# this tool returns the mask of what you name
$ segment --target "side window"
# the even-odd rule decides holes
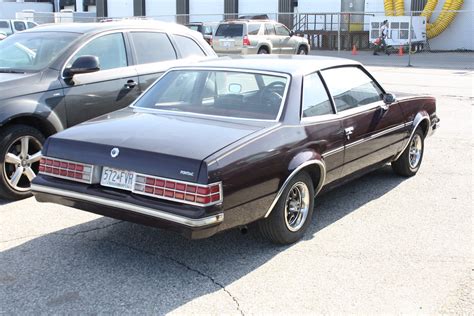
[[[35,23],[31,22],[27,22],[28,28],[33,28],[37,26]]]
[[[262,24],[248,24],[247,27],[248,32],[246,33],[249,35],[258,35],[261,25]]]
[[[24,22],[16,21],[14,21],[13,24],[15,30],[18,31],[24,31],[26,28],[26,26]]]
[[[290,36],[290,32],[289,31],[286,27],[280,24],[277,24],[275,25],[276,35],[283,36]]]
[[[99,58],[100,70],[106,70],[128,66],[126,52],[122,33],[115,33],[96,38],[87,44],[76,53],[67,66],[70,67],[77,58],[81,56],[88,55],[96,56]]]
[[[382,92],[372,79],[360,69],[356,67],[342,67],[340,68],[331,69],[321,72],[331,94],[333,97],[338,111],[343,111],[374,102],[380,101],[382,98]]]
[[[326,90],[321,80],[321,79],[317,73],[313,73],[304,77],[303,90],[302,117],[311,117],[328,114],[333,114],[333,110]]]
[[[183,58],[189,57],[192,56],[206,56],[202,49],[199,46],[195,41],[190,38],[183,36],[178,35],[174,35],[175,40]]]
[[[176,54],[174,49],[168,37],[165,33],[153,32],[133,32],[130,33],[134,45],[134,49],[138,64],[144,64],[176,59]]]
[[[265,35],[275,35],[275,29],[273,24],[269,23],[265,23]]]

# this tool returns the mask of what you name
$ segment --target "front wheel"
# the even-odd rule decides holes
[[[301,239],[311,222],[314,204],[314,188],[313,183],[309,174],[305,172],[301,172],[292,179],[288,184],[268,218],[259,221],[259,229],[263,236],[273,242],[279,244],[291,244]]]
[[[300,55],[307,55],[308,53],[308,51],[306,47],[302,46],[301,45],[298,49],[297,54]]]
[[[25,198],[31,196],[30,188],[31,182],[35,177],[38,171],[39,163],[41,156],[41,151],[45,138],[38,130],[32,127],[24,125],[12,125],[5,128],[0,134],[0,197],[11,200],[16,200]]]
[[[408,177],[414,176],[418,171],[420,167],[422,161],[424,150],[424,135],[423,131],[418,127],[409,142],[409,144],[400,157],[396,161],[392,162],[392,168],[396,174],[403,176]]]

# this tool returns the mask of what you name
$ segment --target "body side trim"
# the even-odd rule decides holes
[[[267,212],[263,218],[267,218],[271,213],[273,209],[277,203],[283,192],[292,178],[300,171],[304,168],[311,165],[317,165],[320,167],[321,175],[318,184],[315,189],[315,197],[319,193],[324,184],[326,176],[326,168],[324,162],[320,160],[311,160],[305,162],[292,171],[283,184],[277,194],[275,198]]]
[[[31,188],[33,192],[51,194],[93,203],[101,204],[110,207],[118,208],[164,220],[172,222],[194,228],[202,227],[220,223],[224,221],[224,215],[222,212],[215,215],[203,218],[195,219],[172,214],[167,212],[146,207],[144,207],[128,203],[80,193],[67,190],[59,189],[41,185],[33,184],[32,183]]]

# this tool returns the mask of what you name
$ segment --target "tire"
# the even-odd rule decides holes
[[[0,135],[0,197],[9,200],[17,200],[26,198],[31,196],[30,186],[31,180],[37,175],[41,154],[41,150],[45,139],[44,135],[35,128],[25,125],[11,125],[1,130]]]
[[[424,134],[421,128],[417,128],[415,132],[409,142],[407,147],[402,154],[397,160],[392,162],[392,168],[395,173],[402,176],[406,177],[410,177],[415,175],[418,171],[421,165],[422,160],[424,151]]]
[[[267,48],[263,47],[262,47],[258,50],[258,54],[269,54],[269,52]]]
[[[302,46],[301,45],[298,49],[297,54],[300,55],[307,55],[308,53],[308,51],[306,47]]]
[[[258,222],[260,233],[267,239],[274,243],[283,245],[293,243],[301,239],[311,222],[314,204],[314,185],[308,173],[304,172],[300,172],[289,182],[271,213],[269,217]],[[301,212],[295,216],[295,212],[290,212],[288,206],[292,205],[293,209],[297,208],[299,197],[303,198],[303,207],[299,208],[300,211],[305,210],[305,213]],[[306,197],[301,195],[302,192],[306,192]]]

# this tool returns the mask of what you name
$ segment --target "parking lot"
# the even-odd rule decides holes
[[[472,54],[430,54],[428,63],[416,55],[413,68],[406,68],[401,56],[372,56],[367,52],[357,56],[388,90],[428,94],[436,96],[441,127],[433,137],[427,139],[422,167],[415,177],[407,179],[396,176],[388,166],[317,198],[314,218],[305,239],[291,246],[282,247],[267,243],[252,226],[245,236],[235,229],[204,240],[189,241],[174,233],[102,217],[58,205],[37,203],[33,198],[11,203],[4,201],[0,207],[0,314],[94,314],[98,313],[117,314],[242,314],[377,313],[473,313],[472,205],[473,101],[474,78]],[[343,57],[350,57],[350,53],[342,53]]]

